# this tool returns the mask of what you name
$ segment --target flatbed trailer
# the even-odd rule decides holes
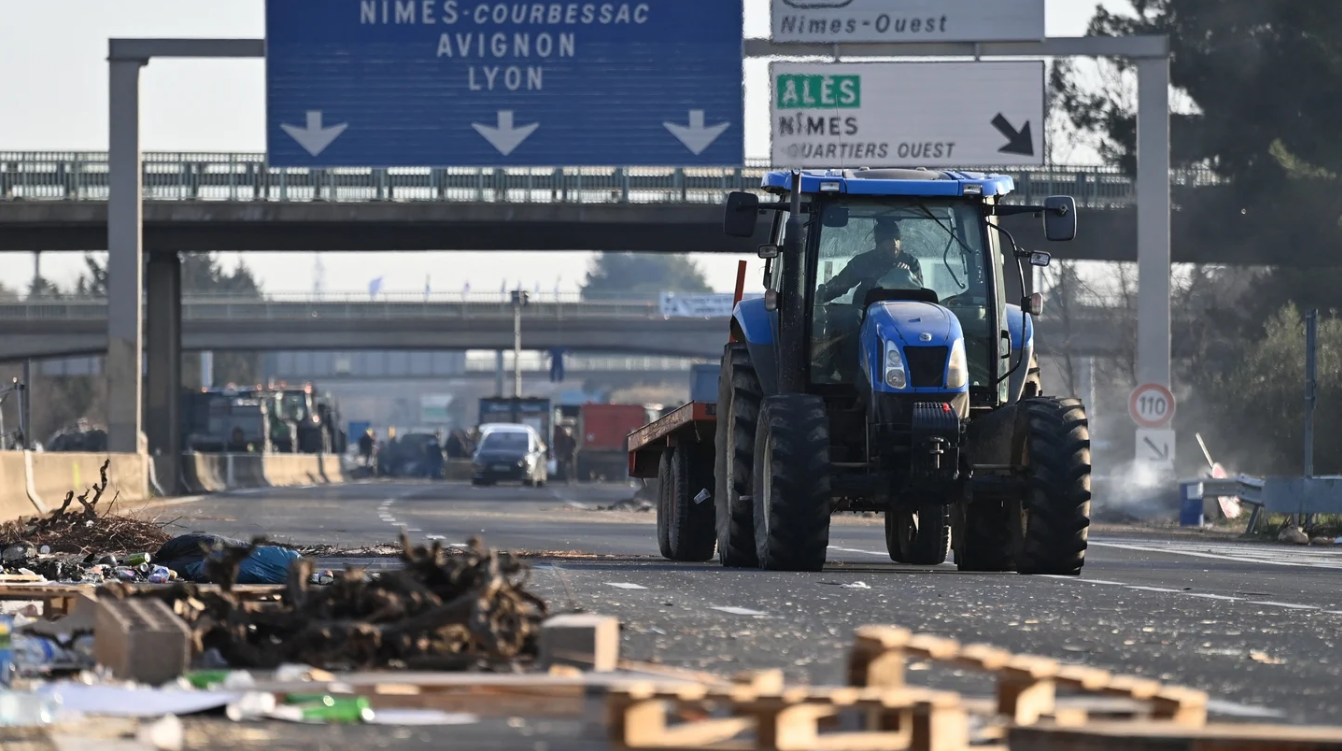
[[[627,441],[630,477],[657,480],[657,532],[660,551],[664,558],[679,561],[706,561],[712,557],[716,546],[716,517],[713,503],[716,419],[716,403],[690,402],[629,434]]]

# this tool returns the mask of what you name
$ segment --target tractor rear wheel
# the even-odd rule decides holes
[[[890,510],[886,512],[886,539],[887,547],[891,560],[918,565],[937,565],[946,561],[951,541],[951,528],[949,508],[945,504],[927,503],[919,506],[916,511],[906,509]]]
[[[1016,554],[1018,572],[1024,574],[1080,575],[1088,541],[1091,493],[1090,481],[1091,465],[1088,423],[1084,407],[1080,399],[1048,397],[1022,400],[1020,405],[1025,419],[1022,463],[1026,470],[1029,484],[1019,521],[1013,519],[1021,533]]]
[[[754,526],[751,496],[756,427],[763,390],[744,343],[732,343],[725,347],[720,374],[715,443],[714,494],[715,522],[718,556],[722,565],[729,567],[757,567],[758,562],[753,531]]]
[[[713,482],[711,456],[704,448],[693,444],[677,446],[672,452],[668,479],[669,490],[663,493],[667,500],[669,558],[676,561],[697,562],[708,561],[713,555],[716,541],[715,528],[716,515],[713,506],[699,498]]]
[[[658,501],[656,509],[657,536],[660,553],[664,559],[673,560],[671,549],[670,536],[672,513],[670,509],[670,489],[672,485],[671,477],[674,448],[669,448],[663,451],[659,460],[658,481]]]
[[[767,397],[761,404],[755,442],[753,497],[755,544],[760,567],[767,570],[820,571],[826,562],[831,515],[828,418],[822,397],[804,394],[784,394]]]

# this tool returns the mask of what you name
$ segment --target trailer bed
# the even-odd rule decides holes
[[[651,479],[658,477],[658,462],[664,450],[681,442],[702,443],[712,443],[716,427],[716,404],[708,402],[690,402],[676,410],[630,433],[627,439],[627,448],[629,456],[629,473],[631,477]]]

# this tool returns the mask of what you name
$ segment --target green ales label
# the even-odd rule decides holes
[[[855,109],[861,107],[861,81],[858,75],[780,75],[777,80],[776,105],[778,109],[828,108],[846,109]]]

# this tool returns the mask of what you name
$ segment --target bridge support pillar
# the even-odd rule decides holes
[[[143,59],[111,59],[109,63],[110,104],[108,170],[108,256],[107,274],[108,315],[107,394],[108,448],[114,452],[136,452],[140,450],[141,420],[142,352],[142,217],[141,187],[142,175],[138,125],[140,69],[147,61]]]
[[[147,430],[150,452],[153,456],[157,478],[164,491],[171,494],[178,492],[181,478],[180,466],[182,447],[180,406],[182,399],[181,280],[181,262],[177,252],[156,253],[149,255],[147,290],[148,343],[147,404]]]

